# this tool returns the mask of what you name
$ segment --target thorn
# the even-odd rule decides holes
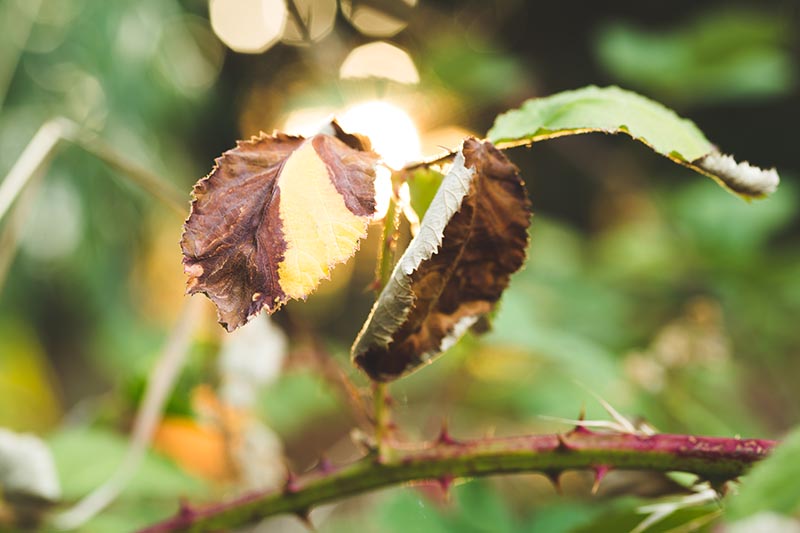
[[[437,444],[444,445],[456,445],[460,443],[454,439],[453,439],[449,432],[448,427],[447,420],[443,418],[439,435],[437,439]]]
[[[178,516],[182,519],[188,519],[194,516],[194,510],[186,498],[181,497],[179,501],[179,507]]]
[[[288,465],[285,465],[286,471],[286,476],[284,484],[283,489],[285,493],[292,493],[297,492],[298,488],[297,483],[297,476],[290,469]]]
[[[555,470],[551,470],[547,471],[543,471],[543,474],[549,479],[558,495],[563,496],[563,490],[560,481],[561,471]]]
[[[317,531],[310,517],[310,509],[306,508],[307,509],[302,509],[294,512],[294,514],[303,524],[308,530],[313,531]]]
[[[594,467],[595,477],[591,492],[594,496],[598,493],[601,482],[605,476],[611,469],[608,465],[599,465]]]
[[[729,489],[728,481],[733,481],[729,479],[709,479],[708,482],[711,487],[717,495],[718,498],[721,499],[728,493]]]
[[[364,431],[359,428],[353,428],[350,433],[350,437],[354,445],[365,455],[369,455],[374,454],[377,450],[375,443],[371,436],[367,435]]]
[[[572,447],[567,443],[566,439],[566,435],[559,433],[555,435],[559,443],[558,444],[555,451],[566,452],[571,451]]]
[[[384,401],[386,406],[390,408],[394,407],[395,405],[395,401],[393,397],[389,394],[387,389],[384,393]]]
[[[318,471],[324,474],[328,474],[335,470],[333,465],[326,455],[321,455],[316,467]]]
[[[581,403],[581,408],[579,412],[578,419],[581,423],[585,420],[586,414],[586,407],[585,403]]]
[[[577,423],[570,432],[570,434],[581,434],[586,435],[593,434],[594,432],[584,425],[580,423]]]
[[[454,483],[455,479],[451,474],[445,474],[440,477],[436,479],[442,492],[444,497],[445,501],[449,502],[451,497],[450,494],[450,489]]]

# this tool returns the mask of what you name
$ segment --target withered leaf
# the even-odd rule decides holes
[[[450,347],[472,326],[493,309],[509,281],[509,277],[522,266],[525,258],[531,212],[530,203],[516,167],[490,143],[471,139],[466,140],[425,215],[420,230],[397,263],[390,279],[379,296],[364,327],[355,342],[352,351],[353,361],[374,380],[390,381],[416,369]]]
[[[181,245],[188,293],[204,293],[216,304],[220,323],[230,332],[242,325],[264,308],[271,314],[289,299],[304,298],[328,275],[333,266],[348,259],[357,249],[375,209],[375,166],[379,157],[362,137],[347,135],[334,123],[330,135],[321,133],[307,139],[278,133],[273,135],[263,134],[241,142],[218,158],[212,172],[195,185],[191,214],[185,223]]]

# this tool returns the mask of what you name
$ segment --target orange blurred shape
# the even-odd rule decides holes
[[[205,424],[200,424],[194,420],[186,417],[171,417],[163,420],[155,434],[152,448],[171,458],[185,470],[200,477],[217,482],[230,482],[235,480],[237,474],[228,453],[228,445],[225,434],[221,429]]]

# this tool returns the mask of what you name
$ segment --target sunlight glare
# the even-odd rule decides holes
[[[420,137],[416,127],[408,113],[400,107],[385,101],[373,100],[356,104],[337,114],[333,109],[324,107],[299,109],[288,114],[283,122],[282,132],[309,137],[319,132],[336,116],[339,123],[346,132],[366,135],[371,141],[373,150],[381,156],[385,164],[392,169],[402,168],[406,163],[421,159],[422,155]],[[380,164],[376,170],[375,190],[376,194],[376,211],[373,219],[380,220],[385,216],[392,193],[391,170]]]
[[[399,107],[386,101],[374,100],[357,104],[347,109],[339,118],[340,125],[348,132],[356,132],[368,136],[372,143],[373,149],[382,156],[385,163],[391,168],[396,170],[401,168],[407,163],[421,158],[420,138],[416,127],[413,121],[406,111]]]

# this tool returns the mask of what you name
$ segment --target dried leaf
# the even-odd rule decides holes
[[[493,309],[508,283],[510,275],[522,266],[528,241],[527,229],[530,221],[530,203],[516,167],[490,143],[467,138],[425,215],[419,232],[401,257],[356,341],[352,351],[354,362],[374,380],[390,381],[417,368],[451,346],[472,326]]]
[[[217,306],[220,323],[230,332],[244,324],[264,307],[271,313],[290,299],[305,298],[323,279],[327,279],[333,266],[348,259],[357,249],[375,209],[374,177],[378,157],[363,138],[346,134],[336,124],[332,124],[333,135],[320,133],[308,139],[280,134],[259,136],[237,143],[237,147],[224,153],[210,174],[194,185],[192,211],[185,224],[182,242],[184,270],[188,274],[187,293],[205,293]]]

